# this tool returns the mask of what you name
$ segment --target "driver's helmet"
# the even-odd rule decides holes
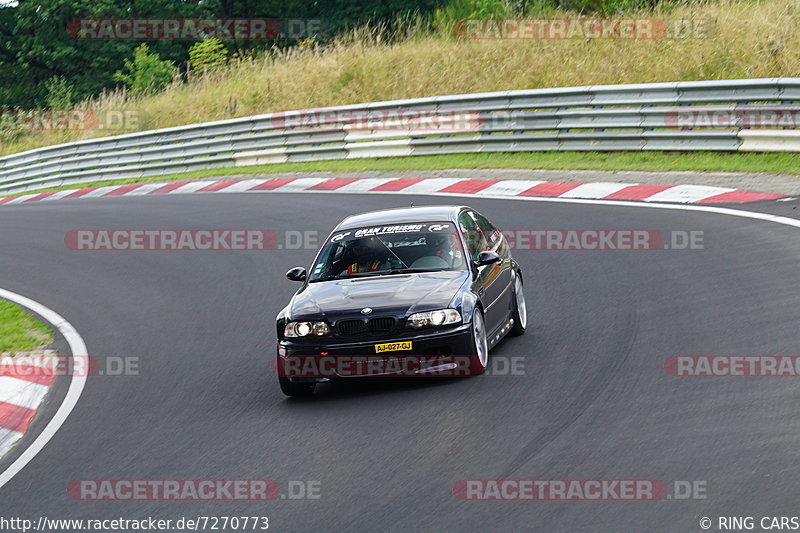
[[[379,252],[381,248],[375,237],[370,237],[366,238],[353,240],[349,244],[348,249],[356,258],[365,260],[375,256]]]
[[[453,233],[443,233],[439,234],[434,234],[428,237],[428,243],[429,249],[433,251],[436,255],[440,257],[453,255],[460,248],[457,235]]]

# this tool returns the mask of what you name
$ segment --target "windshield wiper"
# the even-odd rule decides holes
[[[311,280],[308,282],[321,282],[326,281],[348,279],[368,277],[385,274],[389,271],[379,271],[377,272],[367,272],[346,274],[342,274],[334,275],[322,278]]]
[[[450,271],[454,269],[448,268],[403,268],[401,269],[396,269],[385,271],[367,273],[367,275],[395,275],[413,273],[435,272],[444,271]]]
[[[310,283],[320,282],[344,279],[350,276],[346,275],[343,275],[339,274],[341,275],[333,275],[325,277],[314,279],[310,279],[309,282]]]
[[[392,274],[411,273],[434,272],[447,271],[451,271],[456,270],[452,268],[448,267],[446,268],[410,268],[398,269],[391,271]]]

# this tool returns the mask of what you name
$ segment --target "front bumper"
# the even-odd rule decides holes
[[[303,343],[284,340],[279,342],[275,369],[279,376],[289,378],[292,382],[325,381],[344,378],[387,377],[460,376],[469,375],[469,354],[471,350],[471,326],[467,324],[440,331],[411,334],[399,338],[364,340],[356,342]],[[412,350],[376,353],[375,344],[412,342]]]

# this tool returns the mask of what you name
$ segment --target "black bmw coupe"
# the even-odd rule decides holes
[[[503,234],[478,212],[466,206],[425,206],[376,211],[348,217],[335,228],[322,246],[310,268],[296,267],[287,272],[287,278],[303,284],[277,318],[278,356],[275,364],[282,392],[290,396],[311,395],[318,383],[336,379],[379,376],[460,376],[481,374],[487,366],[489,352],[506,334],[519,335],[525,331],[527,318],[521,270],[511,254]]]

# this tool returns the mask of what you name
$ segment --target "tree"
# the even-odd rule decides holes
[[[189,48],[189,65],[190,71],[194,74],[200,74],[217,70],[223,67],[227,64],[228,56],[228,52],[223,43],[218,39],[209,39],[195,43]]]
[[[124,70],[128,72],[118,71],[113,74],[114,80],[125,83],[133,96],[152,94],[161,90],[174,79],[178,71],[177,67],[170,61],[160,59],[158,54],[150,53],[145,43],[136,48],[133,61],[124,59]]]

